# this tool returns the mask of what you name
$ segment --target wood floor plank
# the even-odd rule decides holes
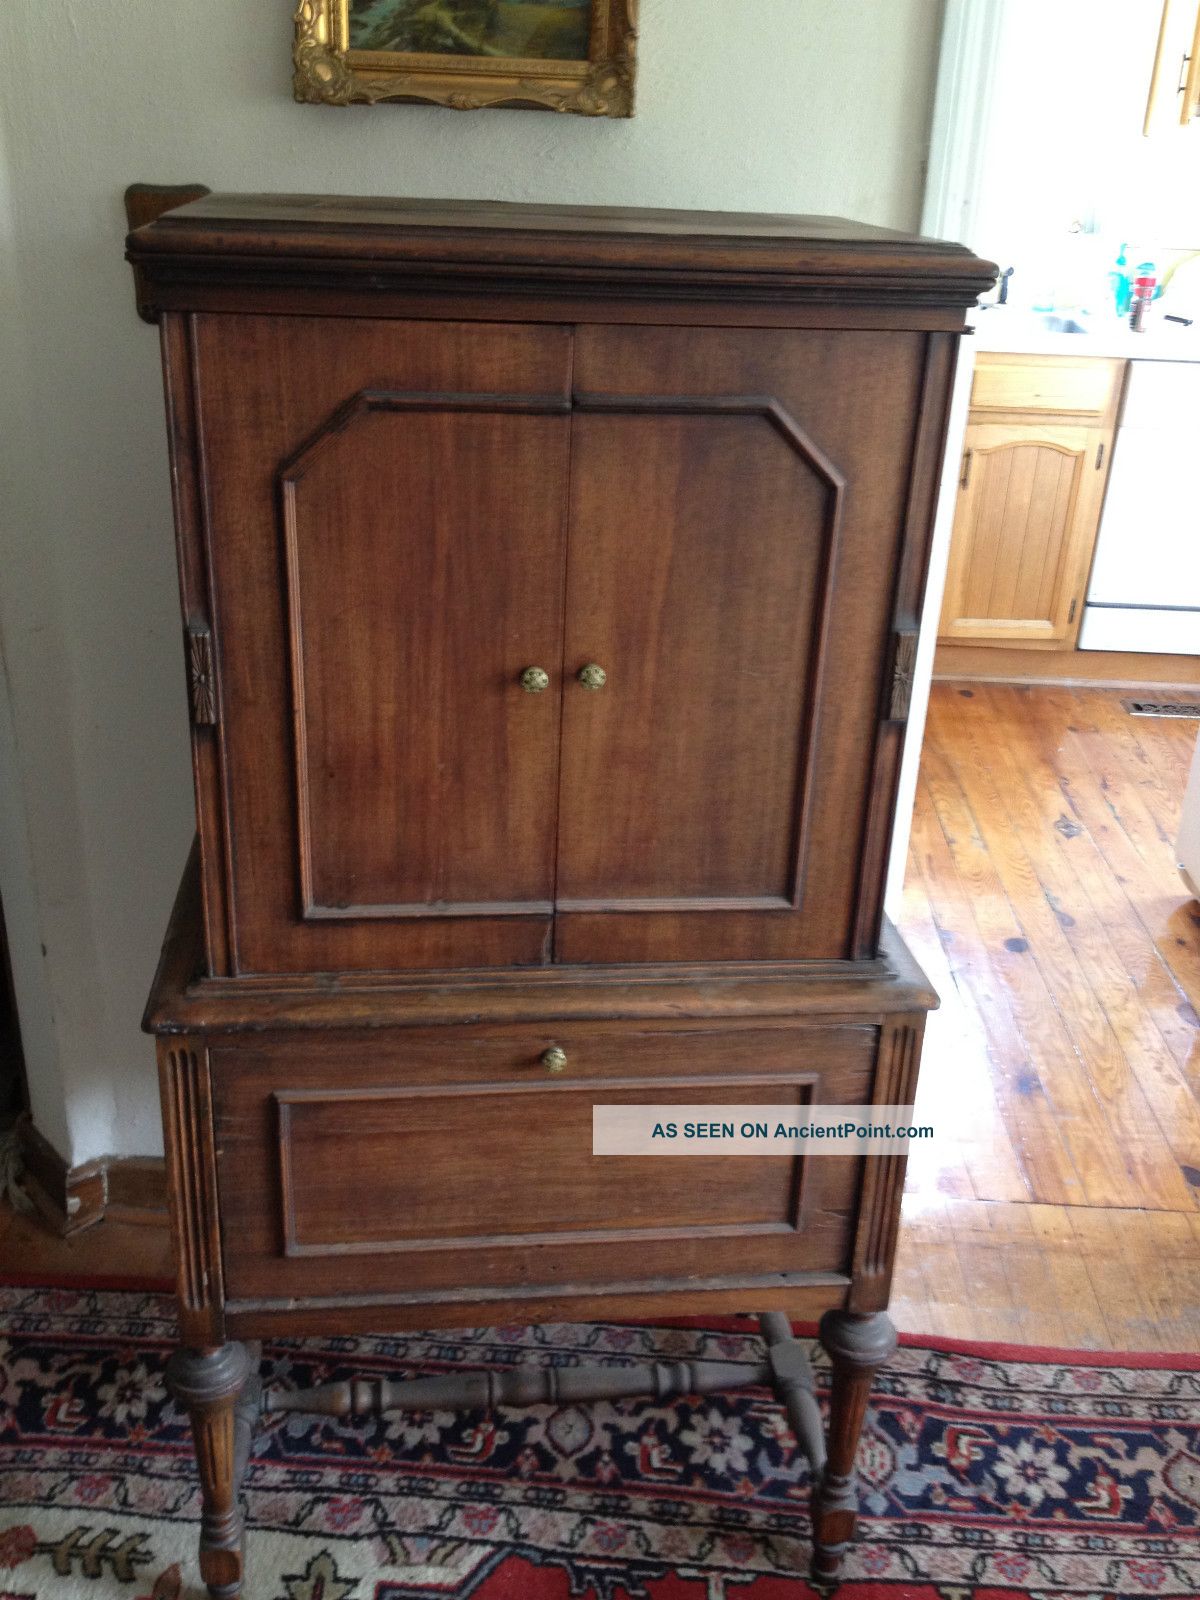
[[[46,1282],[53,1284],[75,1278],[101,1276],[155,1280],[168,1285],[174,1282],[174,1270],[166,1227],[104,1222],[64,1239],[55,1234],[39,1216],[18,1215],[5,1203],[0,1206],[0,1214],[8,1223],[0,1239],[0,1277],[5,1271],[44,1276]]]
[[[1173,858],[1173,843],[1178,824],[1178,801],[1168,806],[1161,803],[1157,782],[1151,782],[1127,754],[1121,742],[1101,728],[1094,712],[1094,702],[1103,696],[1097,693],[1048,691],[1072,719],[1067,723],[1066,740],[1078,749],[1091,772],[1091,785],[1096,788],[1142,862],[1146,876],[1158,882],[1161,893],[1178,894],[1180,885]],[[1152,807],[1156,803],[1168,820],[1162,822]]]
[[[1196,726],[1165,719],[1137,718],[1123,710],[1119,697],[1102,693],[1088,696],[1087,705],[1098,733],[1107,736],[1121,752],[1126,770],[1136,781],[1146,797],[1147,805],[1168,842],[1173,841],[1178,831],[1179,815],[1186,779],[1186,761],[1181,759],[1185,746],[1178,736],[1180,727]]]
[[[1023,1097],[1045,1101],[1061,1140],[1068,1146],[1083,1194],[1073,1188],[1064,1193],[1037,1186],[1034,1197],[1045,1201],[1129,1206],[1141,1203],[1143,1174],[1134,1171],[1097,1098],[1089,1065],[1081,1058],[1037,958],[1026,922],[1044,924],[1037,903],[1043,899],[1027,862],[1023,868],[1008,844],[1005,823],[996,824],[985,843],[963,783],[963,766],[951,766],[940,750],[927,742],[925,757],[932,805],[968,893],[989,966],[996,977],[1025,1050],[1026,1066],[1014,1085]],[[1025,1164],[1037,1153],[1018,1141]],[[1015,1112],[1017,1101],[1009,1101],[1005,1111]]]
[[[907,1192],[895,1294],[910,1316],[926,1316],[933,1335],[985,1338],[1016,1320],[1021,1340],[1070,1348],[1172,1350],[1200,1348],[1200,1148],[1194,1106],[1200,1084],[1200,912],[1175,870],[1173,833],[1195,734],[1195,726],[1128,718],[1111,690],[935,684],[912,841],[905,914],[914,917],[913,940],[957,1020],[944,1036],[960,1051],[983,1053],[992,1082],[963,1077],[958,1097],[994,1104],[1011,1131],[1018,1169],[1033,1195],[987,1199],[973,1170],[974,1199],[956,1190]],[[1085,1158],[1086,1182],[1074,1170],[1070,1127],[1086,1040],[1099,1029],[1110,1088],[1127,1097],[1108,1142],[1124,1155],[1128,1117],[1149,1113],[1188,1190],[1155,1210],[1136,1184],[1097,1185],[1094,1167]],[[1055,1126],[1047,1135],[1012,1088],[1040,1086],[1034,1101]],[[1062,1015],[1082,1000],[1090,1007],[1086,1028]],[[975,1316],[963,1314],[962,1296],[981,1298]],[[940,1096],[953,1080],[943,1063],[937,1069]]]
[[[1074,1052],[1092,1095],[1076,1094],[1076,1111],[1091,1121],[1091,1157],[1101,1163],[1090,1186],[1105,1183],[1105,1204],[1177,1209],[1194,1204],[1194,1196],[1147,1100],[1142,1086],[1067,935],[1064,922],[1079,923],[1078,884],[1062,871],[1054,851],[1043,848],[1021,770],[1008,752],[1002,705],[994,695],[940,704],[931,719],[946,744],[946,723],[952,728],[955,772],[986,846],[987,858],[1013,909],[1019,908],[1023,942],[1010,965],[1013,974],[1032,966]],[[1177,1112],[1194,1103],[1183,1085]],[[1075,1076],[1065,1064],[1059,1080],[1065,1088]]]
[[[906,1207],[915,1242],[919,1243],[922,1294],[928,1311],[929,1323],[924,1331],[951,1338],[977,1338],[983,1320],[968,1289],[962,1263],[945,1201],[934,1197],[924,1197],[915,1211],[907,1200]]]
[[[1148,858],[1135,844],[1124,824],[1128,811],[1106,789],[1074,732],[1066,727],[1056,759],[1060,774],[1060,788],[1072,819],[1086,827],[1106,861],[1112,885],[1123,895],[1144,931],[1149,949],[1155,951],[1180,992],[1176,1012],[1185,1033],[1176,1037],[1177,1057],[1188,1069],[1190,1081],[1196,1083],[1200,1021],[1200,908],[1187,892],[1174,868],[1174,850],[1159,843]]]
[[[930,1121],[940,1130],[937,1139],[915,1147],[909,1158],[906,1188],[970,1198],[1027,1199],[1032,1191],[1018,1160],[994,1088],[987,1032],[973,998],[956,984],[936,926],[918,860],[914,857],[905,892],[905,932],[917,957],[941,998],[941,1007],[928,1019],[917,1100],[918,1121]]]
[[[1004,1342],[1020,1343],[1026,1339],[1026,1324],[1012,1294],[1004,1252],[997,1250],[990,1240],[983,1239],[970,1232],[956,1233],[956,1244],[968,1304],[972,1306],[977,1317],[986,1320],[992,1331],[987,1337]]]
[[[906,1195],[903,1219],[904,1250],[899,1260],[892,1304],[905,1308],[905,1331],[954,1338],[999,1339],[1064,1348],[1185,1352],[1197,1348],[1200,1299],[1200,1216],[1124,1209],[1050,1206],[1023,1202],[998,1203]]]
[[[920,867],[964,1016],[973,1014],[985,1043],[991,1079],[990,1088],[1006,1128],[1022,1177],[1031,1197],[1059,1203],[1083,1202],[1087,1197],[1058,1114],[1039,1073],[1037,1046],[1022,1034],[1009,991],[994,971],[988,945],[976,919],[979,901],[962,882],[922,772],[919,782],[920,797],[913,824],[912,845]],[[1056,1058],[1050,1052],[1045,1067]],[[980,1085],[977,1096],[988,1092]]]
[[[1034,867],[1048,903],[1047,925],[1069,945],[1078,969],[1067,978],[1087,985],[1109,1024],[1102,1043],[1110,1059],[1115,1049],[1120,1057],[1101,1091],[1106,1101],[1114,1091],[1123,1097],[1123,1119],[1133,1118],[1140,1127],[1147,1114],[1153,1117],[1159,1137],[1143,1126],[1148,1160],[1164,1160],[1180,1170],[1162,1209],[1200,1203],[1200,1192],[1189,1185],[1181,1169],[1200,1146],[1200,1102],[1149,1011],[1125,958],[1136,954],[1126,940],[1124,958],[1117,947],[1124,924],[1119,916],[1110,917],[1114,895],[1103,892],[1108,878],[1088,836],[1063,837],[1057,826],[1056,809],[1037,747],[1028,737],[1023,692],[999,689],[993,697],[995,711],[1008,714],[1003,722],[991,717],[990,769],[1004,795],[1008,816]],[[1122,1074],[1122,1061],[1132,1075],[1136,1089]],[[1119,1138],[1127,1136],[1127,1125],[1116,1129]]]
[[[1128,1212],[1091,1210],[1080,1208],[1071,1212],[1071,1222],[1108,1330],[1108,1341],[1111,1348],[1137,1350],[1157,1347],[1161,1335],[1145,1301],[1140,1280],[1130,1268],[1132,1229]]]
[[[1060,738],[1041,719],[1023,715],[1014,733],[1029,789],[1054,845],[1071,863],[1085,893],[1092,915],[1083,924],[1094,922],[1103,929],[1151,1021],[1179,1066],[1187,1070],[1198,1054],[1200,1023],[1163,952],[1149,935],[1137,908],[1137,887],[1115,873],[1104,855],[1104,839],[1095,837],[1087,820],[1071,807],[1063,790],[1068,781]]]
[[[1127,1220],[1125,1266],[1138,1284],[1146,1321],[1152,1326],[1160,1348],[1172,1350],[1200,1349],[1200,1252],[1196,1251],[1188,1216],[1146,1212],[1134,1214]]]
[[[1039,1247],[1041,1264],[1048,1287],[1056,1305],[1062,1343],[1068,1348],[1097,1349],[1111,1347],[1109,1331],[1070,1220],[1070,1208],[1035,1205],[1029,1208],[1031,1226]],[[1054,1343],[1054,1339],[1033,1336],[1031,1343]]]

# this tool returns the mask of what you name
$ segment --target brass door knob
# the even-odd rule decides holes
[[[607,680],[607,675],[604,669],[595,663],[589,663],[580,670],[578,676],[579,682],[586,688],[593,690],[599,690],[604,686]]]
[[[528,693],[535,694],[543,692],[549,687],[550,681],[549,675],[543,668],[532,666],[527,668],[522,672],[519,680],[522,687]]]
[[[560,1073],[565,1070],[567,1063],[567,1056],[565,1051],[556,1046],[546,1049],[541,1056],[541,1063],[549,1072]]]

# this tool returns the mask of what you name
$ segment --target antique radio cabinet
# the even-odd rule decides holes
[[[883,885],[953,364],[965,313],[994,271],[962,248],[828,219],[216,194],[161,213],[129,235],[141,310],[161,326],[199,833],[146,1016],[158,1043],[182,1333],[171,1381],[194,1426],[203,1493],[201,1571],[213,1595],[236,1596],[243,1580],[239,1482],[258,1399],[253,1342],[267,1336],[573,1319],[762,1312],[763,1365],[811,1462],[815,1571],[832,1576],[854,1529],[854,1459],[872,1374],[895,1347],[887,1307],[904,1158],[604,1158],[591,1155],[592,1105],[607,1103],[911,1103],[931,990],[882,916]],[[271,1402],[332,1411],[715,1389],[737,1373],[705,1364],[398,1385],[349,1384]],[[818,1318],[834,1378],[827,1442],[790,1319]]]

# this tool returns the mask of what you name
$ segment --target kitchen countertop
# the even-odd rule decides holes
[[[974,337],[976,352],[1085,356],[1166,361],[1200,362],[1200,321],[1189,327],[1161,322],[1161,313],[1152,310],[1147,331],[1135,334],[1124,321],[1106,319],[1093,329],[1079,333],[1047,331],[1043,316],[1003,306],[976,309]]]

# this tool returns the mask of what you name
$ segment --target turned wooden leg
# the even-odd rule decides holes
[[[832,1381],[827,1463],[813,1496],[814,1577],[830,1580],[838,1576],[844,1555],[854,1536],[857,1517],[855,1462],[874,1374],[896,1350],[897,1335],[886,1313],[860,1314],[829,1310],[820,1322],[820,1342],[832,1361]]]
[[[201,1575],[211,1595],[220,1600],[238,1600],[244,1575],[243,1519],[239,1501],[240,1482],[249,1451],[252,1426],[248,1407],[242,1401],[245,1392],[252,1387],[252,1357],[245,1344],[229,1343],[211,1350],[178,1349],[166,1369],[168,1385],[175,1401],[188,1412],[194,1439],[202,1494],[202,1507],[199,1562]]]

